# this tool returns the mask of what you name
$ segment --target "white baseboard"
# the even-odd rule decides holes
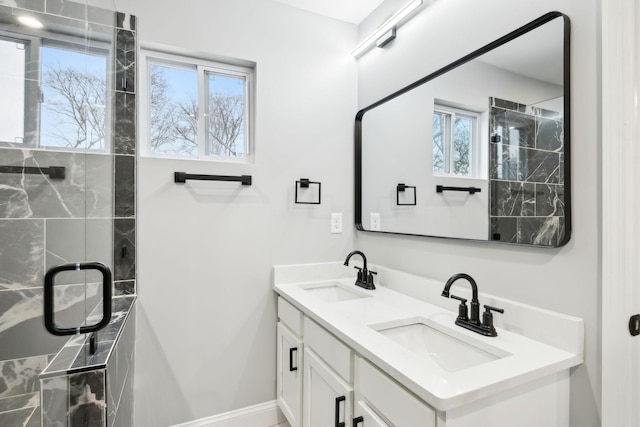
[[[286,422],[286,419],[277,405],[276,401],[273,401],[251,406],[201,419],[188,422],[172,426],[170,427],[266,427],[277,426]]]

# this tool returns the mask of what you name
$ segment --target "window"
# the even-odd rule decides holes
[[[193,158],[215,160],[245,161],[249,159],[251,143],[251,109],[253,70],[248,68],[143,50],[143,69],[146,74],[145,94],[146,106],[141,109],[143,116],[143,154],[148,156]]]
[[[41,50],[40,131],[39,146],[53,148],[78,149],[101,152],[109,152],[107,119],[109,112],[107,106],[108,51],[52,42],[44,42]]]
[[[434,109],[433,120],[433,172],[438,174],[458,176],[474,177],[478,175],[477,167],[478,139],[478,114],[474,112],[448,107],[436,104]]]
[[[0,73],[5,77],[0,85],[3,95],[0,99],[0,113],[6,119],[0,129],[0,143],[35,148],[70,150],[88,150],[102,152],[109,152],[108,136],[109,110],[107,100],[107,81],[110,53],[109,48],[87,47],[82,40],[78,42],[69,37],[54,38],[21,36],[15,37],[3,33],[0,37],[0,53],[5,60],[0,66]]]

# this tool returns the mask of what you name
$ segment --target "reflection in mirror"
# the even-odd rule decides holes
[[[356,223],[360,230],[501,242],[552,247],[565,245],[570,236],[568,113],[565,108],[568,104],[568,17],[554,11],[359,112],[356,121]],[[399,183],[416,187],[411,196],[416,204],[400,203]]]

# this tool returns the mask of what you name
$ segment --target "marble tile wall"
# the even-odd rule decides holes
[[[563,121],[561,113],[490,97],[491,160],[490,169],[490,215],[491,239],[506,242],[547,246],[557,246],[563,239],[565,230],[564,215],[565,198],[564,189],[564,154]]]
[[[92,356],[88,350],[88,344],[82,341],[70,340],[49,365],[41,376],[43,427],[131,427],[133,423],[133,390],[135,326],[135,297],[116,297],[114,301],[114,313],[112,321],[108,327],[98,334],[98,352]],[[88,371],[89,366],[94,368]]]
[[[57,264],[76,261],[97,260],[107,264],[114,273],[114,296],[135,294],[135,208],[136,102],[135,84],[136,66],[136,17],[65,0],[0,0],[0,13],[12,15],[16,8],[40,12],[49,21],[77,22],[78,29],[88,25],[89,31],[110,31],[118,44],[114,51],[114,62],[112,101],[113,128],[111,133],[113,154],[52,151],[5,145],[0,148],[0,165],[45,167],[52,166],[65,166],[65,179],[55,179],[44,174],[0,173],[0,408],[11,403],[20,404],[18,396],[39,392],[40,383],[38,377],[47,364],[47,358],[59,351],[67,339],[50,335],[43,327],[43,278],[47,269]],[[56,281],[56,319],[64,326],[85,318],[100,301],[97,279],[84,272],[57,276]],[[92,386],[97,380],[78,377],[77,381],[66,387],[67,393],[84,391],[82,384]],[[62,389],[59,383],[52,378],[46,385],[52,391]],[[91,394],[79,395],[76,405],[93,400]],[[44,420],[56,406],[54,399],[42,414]],[[73,419],[79,422],[87,411],[81,409]],[[93,391],[98,403],[101,397]],[[0,417],[0,425],[8,425]],[[28,413],[29,406],[21,409]],[[103,385],[107,374],[103,372]]]

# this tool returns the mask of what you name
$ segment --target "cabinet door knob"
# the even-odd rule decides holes
[[[346,397],[344,396],[340,396],[335,399],[335,427],[345,427],[345,423],[344,421],[340,422],[340,403],[346,401]]]
[[[359,416],[353,419],[353,427],[357,427],[358,425],[359,424],[364,422],[364,418],[361,416]]]
[[[296,365],[294,368],[293,363],[293,354],[295,351],[297,355],[297,347],[294,347],[289,349],[289,371],[297,371],[298,367]]]

